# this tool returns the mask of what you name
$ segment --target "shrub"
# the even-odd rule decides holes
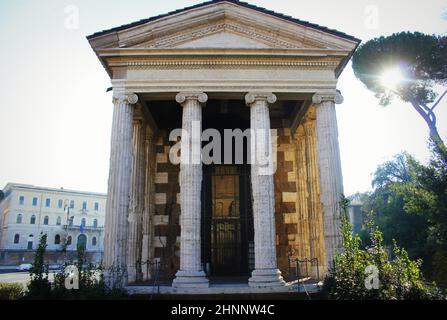
[[[24,293],[24,289],[22,285],[17,283],[0,283],[0,300],[17,300],[23,297]]]
[[[77,252],[77,262],[74,264],[78,271],[79,287],[78,289],[67,289],[65,286],[65,282],[68,276],[67,269],[70,264],[66,263],[63,270],[55,275],[55,279],[53,287],[53,295],[54,299],[118,299],[127,297],[125,291],[117,288],[109,289],[105,284],[102,265],[85,264],[85,251],[82,247],[78,247]]]
[[[352,232],[352,226],[349,221],[347,210],[348,201],[343,197],[340,205],[341,209],[341,232],[343,243],[343,251],[336,255],[333,268],[326,277],[323,288],[323,295],[329,299],[344,299],[355,300],[378,299],[388,300],[421,299],[445,299],[445,297],[435,284],[429,284],[425,282],[420,271],[421,261],[414,261],[409,258],[406,251],[394,242],[392,249],[393,260],[389,259],[389,254],[383,244],[383,236],[378,226],[371,226],[370,234],[372,246],[362,249],[360,237]],[[377,270],[378,287],[366,287],[372,275],[366,271],[369,266]]]
[[[47,234],[41,234],[39,241],[39,245],[36,251],[34,262],[30,271],[30,275],[31,279],[28,285],[28,290],[24,295],[24,299],[118,299],[127,298],[126,293],[124,289],[115,286],[111,289],[107,288],[104,281],[103,270],[102,265],[96,266],[85,263],[85,249],[82,247],[78,247],[77,254],[77,260],[74,264],[78,271],[79,289],[67,289],[65,283],[68,276],[66,271],[68,266],[71,266],[71,263],[66,262],[62,271],[55,274],[54,283],[50,283],[48,278],[49,268],[44,262],[47,243]]]
[[[35,254],[34,261],[30,270],[30,277],[31,279],[27,287],[28,290],[26,294],[25,298],[32,299],[46,299],[51,297],[51,285],[48,278],[49,268],[44,262],[45,255],[47,244],[47,234],[41,234],[39,240],[39,244]]]

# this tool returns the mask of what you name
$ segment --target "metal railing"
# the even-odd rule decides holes
[[[289,275],[294,277],[296,281],[297,280],[301,280],[305,278],[314,278],[314,275],[312,274],[312,270],[316,270],[316,279],[319,283],[320,279],[320,275],[319,264],[318,258],[314,258],[310,259],[307,258],[303,259],[288,257],[289,265]],[[310,268],[310,273],[308,272]]]
[[[137,265],[141,265],[141,271],[143,278],[143,282],[147,283],[152,286],[153,290],[152,289],[151,300],[154,294],[160,294],[160,287],[163,283],[167,283],[173,280],[171,276],[167,273],[168,267],[167,263],[163,263],[157,260],[153,261],[148,260],[146,261],[137,261]]]

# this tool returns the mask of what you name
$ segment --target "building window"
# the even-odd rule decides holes
[[[48,225],[49,223],[49,218],[50,217],[46,216],[45,215],[43,223],[44,225]]]
[[[82,208],[83,210],[87,210],[87,203],[85,200],[82,204]]]
[[[70,200],[70,208],[73,209],[74,209],[74,200]]]
[[[100,203],[96,202],[94,204],[94,210],[97,211],[99,210],[99,204]]]
[[[36,220],[36,216],[34,215],[32,215],[30,219],[30,224],[35,224]]]
[[[15,234],[14,239],[14,244],[18,244],[20,240],[20,235],[19,234]]]
[[[97,238],[95,237],[93,237],[92,240],[92,246],[96,246],[97,242]]]
[[[28,238],[27,248],[28,250],[32,250],[33,248],[33,234],[30,234]]]
[[[59,216],[58,215],[56,225],[61,225],[61,217]]]
[[[74,216],[71,216],[69,220],[69,226],[73,226],[74,222]]]
[[[82,218],[81,223],[81,224],[84,228],[86,225],[86,219],[84,218]]]
[[[58,201],[58,208],[62,208],[63,206],[63,201],[64,200],[60,199]]]
[[[32,201],[32,205],[34,206],[38,206],[37,205],[38,200],[37,197],[33,197]]]
[[[98,227],[98,221],[99,220],[95,219],[93,221],[93,227],[96,228]]]
[[[84,234],[80,234],[77,239],[77,248],[84,250],[86,249],[87,239],[87,238]]]
[[[24,205],[25,198],[23,197],[25,196],[19,196],[19,205]]]
[[[58,233],[55,237],[54,244],[59,245],[60,243],[60,236]]]
[[[72,241],[72,237],[70,236],[67,237],[66,245],[71,245]]]
[[[50,198],[47,198],[45,204],[46,207],[50,207],[51,203],[51,202]]]
[[[18,224],[21,224],[22,222],[22,214],[18,214],[16,219],[16,223]]]

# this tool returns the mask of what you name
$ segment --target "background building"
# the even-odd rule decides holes
[[[14,265],[22,263],[33,262],[34,252],[38,245],[40,233],[47,233],[47,258],[49,263],[62,263],[65,258],[72,259],[76,256],[76,250],[78,245],[84,246],[86,250],[86,257],[89,262],[97,262],[102,259],[106,194],[40,187],[29,185],[8,183],[3,191],[4,197],[0,204],[0,265]]]
[[[359,233],[362,228],[364,221],[365,214],[363,210],[363,199],[362,194],[356,193],[358,194],[353,195],[349,197],[350,203],[348,207],[349,218],[351,223],[353,227],[353,232],[355,233]]]

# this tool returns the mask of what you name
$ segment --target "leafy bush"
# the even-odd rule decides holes
[[[17,283],[0,283],[0,300],[17,300],[23,297],[24,293],[24,289],[22,285]]]
[[[32,267],[30,271],[31,280],[28,286],[28,290],[23,297],[26,299],[54,299],[118,299],[125,298],[127,293],[122,289],[116,288],[110,289],[105,285],[102,265],[97,266],[85,263],[85,251],[83,247],[78,247],[77,254],[77,260],[74,264],[66,262],[62,271],[55,274],[53,283],[50,283],[48,276],[49,271],[48,266],[44,263],[47,244],[47,234],[42,234],[39,240],[39,244]],[[78,270],[79,287],[76,289],[66,289],[66,280],[69,275],[68,272],[73,264]]]
[[[382,164],[376,170],[372,184],[374,189],[372,193],[362,194],[364,216],[365,220],[369,220],[380,228],[383,235],[385,245],[392,247],[394,238],[406,251],[412,260],[423,259],[421,268],[425,277],[436,282],[440,287],[447,288],[447,219],[447,167],[443,165],[442,160],[434,151],[429,165],[423,165],[410,155],[404,152],[395,156],[393,159]],[[367,224],[360,233],[364,245],[370,244],[370,233],[371,229]]]
[[[65,285],[66,280],[69,275],[67,271],[70,264],[66,263],[63,270],[55,275],[55,279],[53,287],[53,295],[54,299],[112,299],[125,298],[126,296],[125,291],[116,288],[110,289],[105,284],[102,265],[85,264],[85,251],[83,247],[78,247],[77,252],[77,260],[74,265],[78,271],[79,289],[67,289]]]
[[[28,290],[26,294],[25,298],[30,299],[46,299],[51,297],[51,285],[48,278],[49,268],[44,261],[47,244],[47,234],[41,234],[39,240],[39,244],[35,254],[34,261],[30,270],[30,277],[31,279],[27,287]]]
[[[368,299],[393,300],[416,299],[444,299],[445,297],[435,285],[426,283],[423,278],[420,270],[421,260],[414,261],[409,258],[407,252],[393,243],[392,250],[393,260],[389,258],[390,254],[383,245],[383,237],[379,227],[371,226],[370,236],[372,244],[364,250],[361,246],[360,237],[352,232],[352,227],[349,221],[347,210],[348,201],[343,198],[341,202],[341,232],[343,243],[343,252],[336,255],[333,268],[326,277],[323,288],[323,293],[326,298],[337,299],[364,300]],[[367,268],[377,269],[377,286],[373,286],[371,275]]]

